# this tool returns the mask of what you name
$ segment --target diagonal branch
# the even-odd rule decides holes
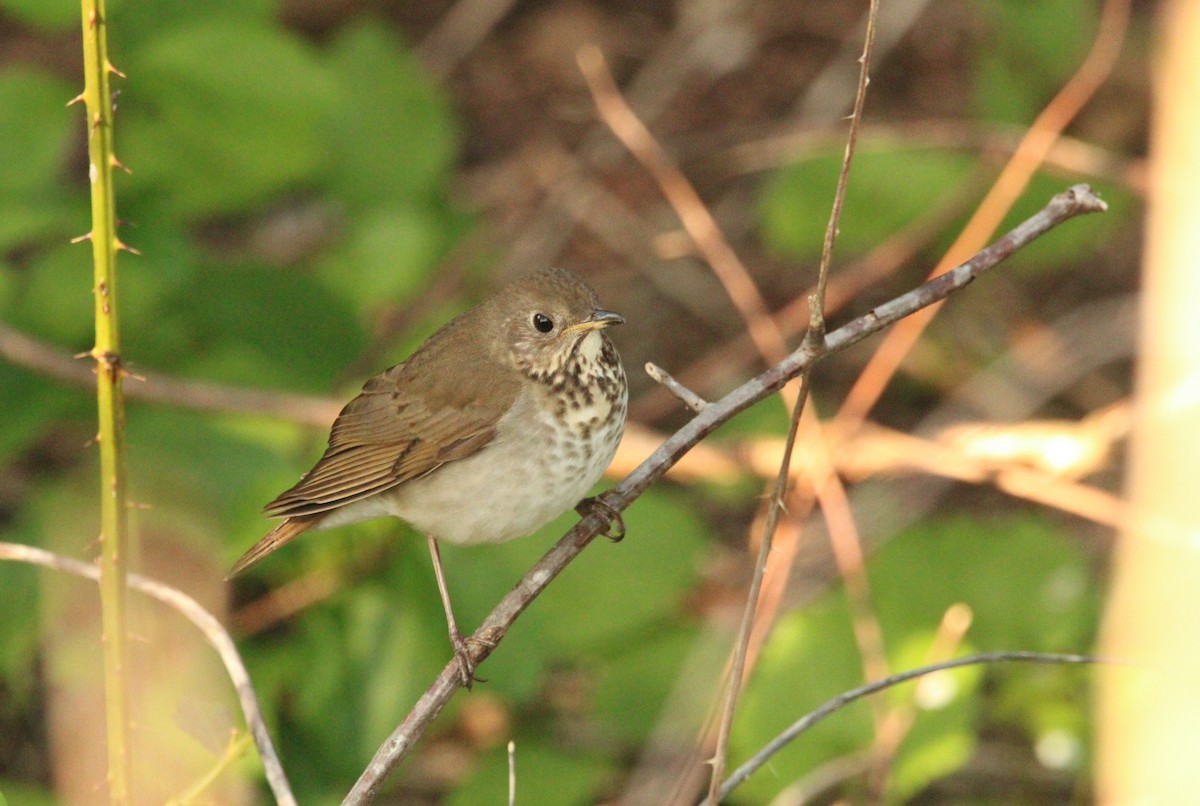
[[[824,356],[841,351],[922,308],[948,298],[1024,246],[1056,226],[1076,216],[1106,210],[1106,205],[1085,185],[1077,185],[1053,197],[1042,210],[964,263],[827,334]],[[785,384],[812,366],[814,359],[803,347],[707,407],[660,445],[650,457],[605,495],[605,501],[615,513],[624,510],[700,441],[737,414],[782,388]],[[582,519],[516,584],[485,620],[469,643],[476,666],[488,657],[518,617],[547,586],[608,524],[598,512]],[[384,742],[343,802],[351,805],[371,802],[379,789],[461,685],[457,662],[452,660],[419,699],[407,716]]]

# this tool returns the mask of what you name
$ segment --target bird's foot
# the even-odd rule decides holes
[[[459,668],[459,677],[461,685],[470,691],[475,682],[487,682],[485,678],[476,677],[475,672],[477,667],[472,650],[472,646],[488,649],[494,649],[496,644],[473,636],[464,637],[455,631],[450,636],[454,652]]]
[[[608,525],[602,534],[614,543],[619,542],[625,537],[626,528],[620,511],[606,501],[601,493],[601,496],[588,497],[581,500],[575,507],[575,511],[582,516],[593,514],[600,509],[599,515],[608,521]]]

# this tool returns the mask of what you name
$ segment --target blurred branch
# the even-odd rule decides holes
[[[427,68],[436,75],[445,78],[463,58],[469,54],[505,16],[515,4],[517,0],[458,0],[419,45],[418,53]]]
[[[334,400],[291,393],[249,390],[220,384],[175,378],[161,373],[140,372],[126,376],[134,382],[124,387],[125,398],[219,413],[262,415],[318,428],[329,428],[342,404]],[[0,356],[14,365],[72,385],[95,388],[96,373],[75,359],[66,351],[40,341],[0,322]]]
[[[1046,207],[967,262],[886,303],[826,335],[826,355],[841,351],[920,309],[957,292],[1022,247],[1071,217],[1105,210],[1105,204],[1084,185],[1078,185],[1052,198]],[[707,435],[745,409],[771,395],[812,366],[813,358],[803,347],[706,408],[668,438],[641,465],[605,494],[605,501],[613,511],[623,511]],[[566,533],[493,609],[468,643],[477,667],[489,656],[518,617],[549,584],[608,524],[598,513],[587,516]],[[384,782],[461,686],[457,661],[450,662],[379,749],[343,802],[350,805],[371,802]]]
[[[985,159],[1011,156],[1017,152],[1028,128],[1001,124],[984,125],[970,119],[935,119],[865,124],[860,134],[861,148],[869,152],[914,149],[934,149],[979,152]],[[711,159],[718,176],[724,178],[777,169],[809,158],[844,144],[844,136],[826,124],[799,127],[790,126],[765,135],[757,134],[718,151]],[[1045,155],[1043,165],[1065,174],[1086,175],[1124,184],[1133,193],[1144,194],[1146,189],[1145,159],[1127,155],[1072,136],[1059,135]],[[735,136],[733,132],[711,138],[727,142]]]
[[[253,736],[264,766],[268,783],[278,804],[294,806],[296,802],[266,727],[250,677],[231,637],[217,619],[194,599],[178,589],[138,574],[128,574],[128,587],[151,597],[175,609],[196,626],[219,655],[234,686],[245,718]],[[101,578],[99,569],[94,565],[52,553],[36,547],[0,541],[0,559],[23,562],[97,581]]]
[[[1130,0],[1107,0],[1102,11],[1098,30],[1090,52],[1076,72],[1031,124],[1017,149],[958,237],[932,272],[932,277],[978,249],[991,237],[1044,160],[1060,134],[1090,99],[1110,74],[1122,46],[1127,28]],[[931,306],[888,334],[872,356],[848,394],[836,417],[843,422],[858,426],[863,422],[927,325],[933,320],[939,306]]]
[[[749,760],[732,773],[720,788],[717,799],[709,798],[702,803],[711,806],[728,795],[791,741],[827,717],[848,705],[864,697],[926,675],[960,667],[999,663],[1019,662],[1049,664],[1118,664],[1122,662],[1092,656],[1015,651],[982,653],[933,664],[900,673],[844,692],[798,720],[772,740]]]
[[[600,116],[626,147],[651,174],[698,249],[709,264],[745,323],[753,341],[767,361],[777,361],[787,352],[787,346],[770,317],[766,302],[698,193],[631,108],[618,89],[599,49],[590,45],[578,51],[577,60]]]
[[[253,743],[253,738],[251,734],[234,731],[225,749],[212,768],[185,791],[177,797],[171,798],[165,806],[190,806],[203,796],[207,789],[237,761]]]

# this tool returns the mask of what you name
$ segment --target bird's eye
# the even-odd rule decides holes
[[[532,320],[535,329],[542,333],[548,333],[552,331],[554,326],[553,322],[547,315],[540,313],[534,313]]]

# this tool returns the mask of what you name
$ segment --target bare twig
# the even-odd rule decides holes
[[[846,146],[824,239],[816,289],[809,299],[809,326],[801,349],[812,357],[810,367],[801,376],[801,387],[794,402],[783,454],[769,502],[756,564],[740,627],[713,756],[709,793],[709,800],[715,800],[725,769],[729,740],[736,704],[743,680],[747,655],[755,622],[755,615],[779,518],[784,509],[793,450],[810,385],[811,367],[824,355],[826,327],[824,305],[834,245],[836,240],[869,79],[870,60],[878,11],[878,0],[871,0],[867,17],[858,83]],[[845,500],[845,492],[831,473],[825,473],[815,483],[819,497],[828,489],[834,491],[839,501]],[[865,592],[865,580],[860,573],[848,591]],[[872,636],[879,632],[874,619],[865,619],[875,626]],[[867,600],[864,594],[855,600],[860,604]],[[812,416],[813,426],[819,430],[819,422]],[[864,623],[864,619],[856,619],[856,626]],[[864,656],[871,657],[864,646]]]
[[[647,362],[644,369],[650,377],[663,386],[693,411],[699,413],[709,404],[703,398],[681,384],[662,368],[651,362]]]
[[[814,352],[807,339],[801,349],[810,358],[801,376],[801,385],[794,403],[779,470],[771,490],[770,499],[751,582],[747,594],[726,686],[727,687],[717,728],[716,745],[711,759],[710,798],[714,796],[724,775],[730,733],[737,702],[743,683],[751,635],[755,621],[755,615],[774,535],[781,515],[784,511],[783,500],[786,496],[792,455],[804,407],[809,395],[812,369],[824,352],[819,348]]]
[[[1121,664],[1122,661],[1083,655],[1013,651],[981,653],[925,666],[899,673],[849,690],[826,702],[791,725],[730,775],[720,788],[718,798],[727,796],[787,744],[822,720],[851,703],[866,696],[923,676],[960,667],[995,663],[1018,662],[1049,664]],[[717,800],[707,799],[704,804],[712,806]]]
[[[164,603],[178,611],[196,626],[219,655],[234,686],[245,718],[253,736],[264,766],[268,783],[278,804],[294,806],[296,802],[266,727],[249,675],[232,639],[220,622],[194,599],[176,588],[138,574],[128,574],[127,579],[129,587]],[[100,570],[94,565],[52,553],[36,547],[0,541],[0,560],[14,560],[68,573],[95,581],[99,580]]]
[[[1053,197],[1046,207],[967,262],[886,303],[826,335],[826,355],[841,351],[928,305],[958,291],[1022,247],[1069,218],[1106,209],[1104,203],[1085,185],[1078,185]],[[811,365],[813,359],[802,348],[704,409],[663,443],[642,464],[606,494],[605,501],[614,512],[623,511],[697,443],[740,412],[777,391]],[[482,663],[529,604],[607,525],[599,511],[582,519],[536,564],[498,604],[469,641],[475,665]],[[449,663],[383,744],[342,803],[365,804],[376,796],[378,789],[448,702],[461,684],[456,660]]]

